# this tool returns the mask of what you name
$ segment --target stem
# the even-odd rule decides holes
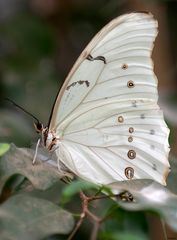
[[[121,198],[121,196],[120,194],[116,194],[97,196],[98,192],[93,196],[89,197],[85,195],[81,190],[80,192],[80,196],[82,207],[82,211],[80,215],[80,218],[75,227],[69,236],[67,240],[72,240],[74,236],[82,224],[85,218],[88,217],[88,218],[93,224],[93,229],[91,233],[90,240],[96,240],[97,238],[98,233],[100,225],[108,216],[101,218],[100,218],[94,214],[89,210],[89,203],[92,201],[96,200],[109,198],[113,197],[117,197]]]
[[[75,227],[69,236],[67,240],[71,240],[74,236],[82,224],[85,217],[85,216],[86,215],[82,214],[81,213],[80,218]]]
[[[93,231],[92,229],[90,240],[96,240],[97,238],[98,233],[100,224],[96,222],[95,223],[93,226]]]
[[[69,236],[67,240],[72,240],[74,236],[82,224],[85,218],[88,217],[93,224],[93,231],[92,231],[90,240],[96,240],[100,224],[101,220],[100,218],[99,218],[90,211],[88,207],[89,203],[90,202],[94,200],[100,199],[101,198],[105,196],[95,197],[96,196],[91,197],[87,197],[81,190],[80,195],[82,206],[82,213],[80,214],[80,218],[75,227]]]
[[[161,219],[161,222],[164,236],[165,240],[167,240],[167,234],[165,224],[163,219]]]

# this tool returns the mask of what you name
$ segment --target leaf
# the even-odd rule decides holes
[[[172,157],[171,155],[170,160],[171,171],[167,179],[167,188],[174,193],[177,194],[177,160],[173,155]]]
[[[148,240],[148,238],[146,236],[139,233],[134,234],[122,232],[113,232],[109,233],[108,235],[108,233],[104,235],[102,235],[101,239],[104,240],[108,240],[106,239],[113,240]]]
[[[30,149],[21,148],[17,148],[12,144],[10,149],[0,160],[0,175],[1,179],[0,188],[1,191],[3,187],[8,179],[12,177],[13,175],[18,174],[25,176],[31,182],[34,187],[40,190],[44,190],[49,188],[50,187],[55,183],[62,177],[57,168],[51,165],[44,162],[41,162],[42,157],[46,157],[39,154],[36,162],[35,165],[32,165],[32,161],[34,154],[34,150]]]
[[[6,143],[0,143],[0,156],[1,156],[7,152],[10,148],[10,145]]]
[[[164,219],[169,226],[176,231],[177,231],[177,195],[171,192],[165,187],[158,183],[151,180],[134,180],[130,181],[125,181],[121,183],[115,183],[110,186],[119,191],[127,190],[128,191],[132,194],[134,198],[134,202],[124,202],[120,201],[119,204],[125,209],[131,211],[137,211],[141,210],[145,211],[148,210],[152,210],[159,213]]]
[[[126,239],[129,237],[126,235],[131,235],[133,239],[149,239],[149,225],[147,219],[147,215],[145,212],[141,211],[128,211],[122,208],[118,205],[116,201],[113,202],[110,198],[110,201],[107,200],[103,206],[103,208],[101,211],[101,216],[104,216],[104,218],[108,221],[104,221],[100,230],[99,236],[102,236],[98,239],[122,239]],[[105,214],[103,215],[103,209],[107,209],[107,210]],[[110,206],[108,208],[108,202],[110,202]],[[99,202],[99,208],[100,206],[101,202],[100,204]]]
[[[74,219],[70,213],[62,209],[56,205],[46,200],[41,199],[33,197],[22,195],[17,195],[12,197],[3,204],[1,205],[0,210],[0,220],[1,224],[0,225],[1,239],[6,239],[17,240],[22,239],[29,240],[33,239],[34,240],[38,240],[53,234],[68,234],[72,229],[74,225]]]
[[[80,180],[79,180],[72,182],[67,186],[63,189],[61,197],[61,203],[64,204],[71,200],[72,197],[79,192],[84,190],[93,189],[97,189],[97,191],[99,187],[96,185],[92,183]]]

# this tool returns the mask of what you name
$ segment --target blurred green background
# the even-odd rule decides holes
[[[177,70],[177,1],[163,0],[101,0],[39,0],[0,0],[0,142],[12,142],[19,146],[25,146],[29,147],[38,138],[33,126],[33,119],[22,112],[5,101],[4,98],[8,97],[27,110],[35,115],[45,125],[47,124],[51,109],[55,98],[70,69],[83,49],[95,34],[107,23],[113,18],[125,13],[133,11],[151,11],[159,23],[159,33],[153,54],[153,58],[155,65],[155,71],[159,81],[159,86],[160,104],[165,113],[165,117],[171,129],[170,141],[172,149],[172,153],[176,155],[177,151],[175,147],[177,140],[177,110],[176,106],[177,100],[177,79],[176,81]]]

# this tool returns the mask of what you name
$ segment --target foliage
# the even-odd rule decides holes
[[[8,151],[10,147],[9,144],[5,143],[0,143],[0,156],[1,156],[6,152]]]
[[[26,239],[24,240],[31,239],[40,239],[48,235],[55,234],[55,233],[66,234],[73,228],[74,224],[74,219],[70,213],[62,209],[58,206],[48,201],[38,198],[33,197],[23,194],[19,194],[10,198],[2,204],[0,211],[1,224],[1,239]]]
[[[49,236],[54,239],[66,239],[70,232],[70,240],[74,234],[79,239],[88,238],[83,230],[85,228],[90,231],[92,238],[90,239],[131,240],[137,239],[145,240],[149,239],[149,228],[146,215],[147,213],[156,214],[162,218],[177,232],[177,196],[169,190],[161,185],[150,180],[138,180],[115,183],[108,187],[100,187],[80,180],[76,180],[68,184],[63,183],[58,179],[62,177],[55,167],[51,167],[47,162],[42,162],[44,156],[40,153],[34,166],[32,164],[32,159],[34,155],[34,150],[25,148],[17,148],[12,144],[10,149],[0,158],[0,199],[1,203],[0,210],[0,223],[1,239],[28,239],[48,239]],[[169,186],[172,190],[176,188],[173,178],[175,174],[172,173],[169,178]],[[172,161],[174,173],[177,168],[174,161]],[[93,225],[85,224],[87,218]],[[0,145],[3,149],[7,145]]]

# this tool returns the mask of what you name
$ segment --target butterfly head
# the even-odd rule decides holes
[[[41,136],[42,145],[48,149],[49,151],[53,149],[53,148],[57,143],[59,138],[56,137],[54,132],[50,131],[49,131],[48,127],[44,127],[40,122],[35,122],[34,125],[36,132],[40,134]]]
[[[43,129],[44,129],[43,124],[42,124],[38,121],[39,122],[34,122],[34,126],[37,133],[42,133]]]

